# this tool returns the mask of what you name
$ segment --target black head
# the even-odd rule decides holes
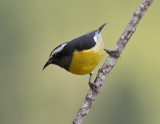
[[[59,65],[60,61],[63,57],[64,50],[63,52],[64,47],[68,44],[66,43],[64,43],[60,45],[53,50],[50,54],[49,59],[46,63],[43,68],[43,71],[48,65],[52,64],[56,64]]]

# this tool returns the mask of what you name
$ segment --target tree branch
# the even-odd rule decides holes
[[[136,30],[136,28],[141,19],[145,13],[151,5],[152,4],[154,0],[143,0],[142,2],[134,13],[131,19],[122,35],[120,37],[118,41],[113,50],[116,51],[118,51],[118,55],[120,55],[128,42],[132,35]],[[98,93],[91,90],[90,89],[78,112],[72,124],[82,124],[86,117],[87,117],[89,110],[90,110],[93,103],[98,95]],[[94,82],[97,87],[97,88],[99,92],[104,84],[104,82],[109,73],[115,65],[118,59],[118,58],[113,57],[109,56],[104,64],[99,71],[96,78]]]

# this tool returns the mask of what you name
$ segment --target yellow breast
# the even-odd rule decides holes
[[[69,68],[69,72],[79,75],[84,75],[89,73],[97,66],[101,59],[103,52],[103,42],[102,40],[98,42],[97,43],[92,49],[80,51],[76,51],[73,53],[73,57]]]

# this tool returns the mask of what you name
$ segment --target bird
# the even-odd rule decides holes
[[[109,54],[114,57],[116,57],[115,51],[104,49],[104,44],[103,39],[101,33],[102,30],[107,23],[102,24],[97,30],[94,30],[83,35],[68,42],[65,42],[56,47],[50,54],[49,58],[45,65],[44,64],[43,71],[48,65],[53,64],[57,65],[62,68],[74,74],[79,75],[83,75],[90,74],[89,83],[90,88],[94,90],[95,91],[97,91],[97,87],[91,82],[92,74],[93,76],[92,72],[96,67],[99,63],[101,59],[103,54],[103,50],[104,50]]]

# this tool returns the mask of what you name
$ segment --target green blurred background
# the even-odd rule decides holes
[[[86,94],[89,89],[88,82],[89,75],[81,76],[74,75],[54,65],[49,66],[45,71],[41,71],[43,66],[47,60],[51,51],[58,45],[97,28],[106,21],[108,24],[102,31],[106,49],[112,49],[128,23],[133,13],[142,0],[136,0],[132,1],[126,0],[81,0],[77,1],[73,0],[0,0],[0,63],[1,68],[0,75],[0,124],[70,124],[75,116]],[[160,37],[159,33],[160,23],[160,13],[159,1],[155,1],[140,23],[134,35],[133,35],[115,67],[109,75],[99,96],[93,106],[84,124],[160,124],[160,54]],[[97,73],[97,70],[101,67],[108,55],[105,53],[101,62],[94,72],[94,77]]]

